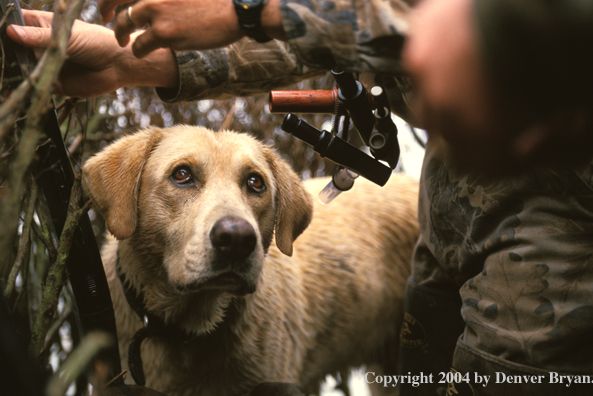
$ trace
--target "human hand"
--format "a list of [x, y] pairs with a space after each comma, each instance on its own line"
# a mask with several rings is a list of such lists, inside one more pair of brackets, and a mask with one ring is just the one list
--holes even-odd
[[[170, 48], [176, 50], [204, 50], [224, 47], [245, 36], [239, 26], [232, 1], [228, 0], [207, 1], [203, 0], [140, 0], [117, 15], [114, 25], [115, 36], [122, 47], [128, 45], [130, 38], [130, 34], [140, 27], [148, 26], [148, 28], [138, 35], [132, 46], [133, 54], [140, 58], [159, 48]], [[278, 0], [269, 0], [262, 12], [262, 25], [265, 31], [270, 37], [282, 39], [283, 33]], [[98, 0], [99, 11], [104, 22], [112, 20], [115, 14], [115, 6], [129, 2], [129, 0]]]
[[[102, 95], [124, 86], [137, 85], [174, 87], [178, 84], [178, 74], [176, 62], [172, 53], [166, 49], [140, 62], [132, 55], [130, 46], [120, 47], [110, 29], [76, 20], [73, 25], [71, 37], [67, 49], [68, 59], [64, 65], [56, 85], [56, 92], [61, 95], [77, 97], [93, 97]], [[52, 13], [39, 11], [22, 10], [26, 26], [10, 25], [7, 29], [8, 38], [22, 45], [34, 49], [38, 59], [49, 44], [51, 36]]]

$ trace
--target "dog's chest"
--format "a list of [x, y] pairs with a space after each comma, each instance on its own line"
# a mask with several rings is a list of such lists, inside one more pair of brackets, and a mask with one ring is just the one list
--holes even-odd
[[265, 381], [257, 371], [245, 364], [244, 359], [240, 359], [229, 341], [225, 342], [205, 337], [201, 339], [191, 339], [186, 341], [155, 339], [146, 340], [142, 348], [144, 356], [150, 356], [150, 360], [144, 359], [144, 365], [147, 381], [147, 386], [158, 390], [170, 396], [195, 395], [206, 396], [210, 395], [215, 396], [244, 394], [258, 384]]

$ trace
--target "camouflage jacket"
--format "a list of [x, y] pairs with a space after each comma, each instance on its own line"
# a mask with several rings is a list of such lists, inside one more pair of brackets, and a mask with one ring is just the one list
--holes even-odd
[[180, 75], [180, 84], [178, 90], [157, 89], [158, 93], [162, 99], [169, 102], [208, 99], [223, 99], [257, 94], [299, 82], [305, 79], [321, 76], [330, 69], [336, 67], [351, 71], [396, 74], [401, 73], [400, 54], [407, 28], [406, 15], [410, 7], [417, 0], [337, 0], [331, 1], [281, 0], [281, 11], [288, 42], [272, 41], [262, 45], [246, 37], [226, 48], [208, 51], [185, 51], [176, 54]]
[[455, 171], [447, 164], [438, 149], [428, 144], [422, 175], [419, 211], [422, 239], [415, 254], [414, 280], [416, 284], [436, 290], [457, 289], [462, 301], [461, 313], [465, 324], [465, 331], [458, 343], [459, 355], [466, 354], [465, 358], [453, 363], [456, 369], [468, 372], [484, 370], [484, 359], [494, 365], [493, 373], [509, 367], [521, 371], [547, 370], [575, 374], [593, 374], [593, 345], [588, 340], [593, 329], [593, 159], [585, 166], [579, 169], [557, 167], [532, 170], [524, 174], [493, 181], [476, 173]]

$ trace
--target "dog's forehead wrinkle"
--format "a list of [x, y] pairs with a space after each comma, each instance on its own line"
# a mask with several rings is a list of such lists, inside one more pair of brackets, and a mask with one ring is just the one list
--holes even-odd
[[185, 127], [174, 133], [168, 134], [155, 151], [149, 160], [156, 173], [168, 177], [177, 166], [184, 164], [190, 165], [195, 172], [199, 172], [201, 176], [220, 179], [224, 178], [227, 183], [242, 183], [244, 178], [251, 172], [262, 174], [266, 180], [272, 180], [272, 173], [262, 149], [264, 145], [249, 135], [225, 131], [214, 133], [208, 133], [201, 127]]
[[156, 171], [160, 170], [160, 174], [165, 173], [169, 173], [176, 167], [183, 164], [193, 165], [193, 167], [199, 169], [208, 166], [212, 159], [214, 153], [219, 151], [219, 144], [210, 131], [200, 127], [185, 127], [178, 128], [173, 132], [168, 134], [153, 151], [148, 161], [150, 166], [154, 167]]
[[[265, 157], [261, 149], [263, 145], [252, 138], [248, 138], [246, 142], [241, 139], [232, 145], [232, 150], [227, 150], [229, 155], [228, 159], [229, 163], [227, 164], [238, 172], [242, 172], [246, 169], [250, 169], [262, 173], [267, 173], [263, 176], [269, 176], [269, 168]], [[241, 137], [245, 138], [248, 136], [241, 135], [233, 137]]]

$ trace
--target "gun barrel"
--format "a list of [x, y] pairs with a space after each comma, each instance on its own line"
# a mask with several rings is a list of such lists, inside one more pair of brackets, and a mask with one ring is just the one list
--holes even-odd
[[274, 90], [270, 92], [269, 99], [269, 109], [271, 113], [333, 113], [338, 99], [337, 89], [331, 90]]

